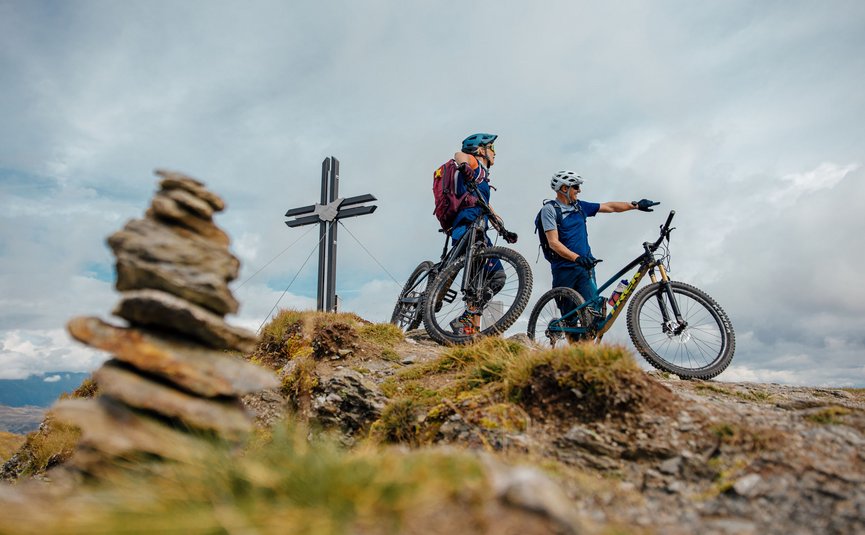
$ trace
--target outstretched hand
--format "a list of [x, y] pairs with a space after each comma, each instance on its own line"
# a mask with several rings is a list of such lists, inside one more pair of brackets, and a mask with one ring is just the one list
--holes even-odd
[[660, 205], [660, 202], [656, 202], [646, 199], [642, 199], [639, 201], [635, 201], [634, 205], [636, 206], [638, 210], [646, 212], [653, 212], [652, 206]]

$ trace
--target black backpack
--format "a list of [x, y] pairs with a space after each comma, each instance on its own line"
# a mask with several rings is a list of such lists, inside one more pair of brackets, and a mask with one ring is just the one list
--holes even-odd
[[[551, 249], [541, 222], [541, 211], [539, 211], [535, 220], [535, 232], [537, 233], [540, 244], [540, 248], [546, 260], [552, 263], [556, 260], [560, 259], [561, 257]], [[556, 213], [556, 218], [557, 228], [561, 226], [563, 217], [561, 208], [555, 200], [545, 201], [544, 205], [552, 202]]]

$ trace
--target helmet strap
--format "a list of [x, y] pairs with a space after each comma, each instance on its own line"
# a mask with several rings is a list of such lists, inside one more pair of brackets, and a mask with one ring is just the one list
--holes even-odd
[[575, 187], [572, 185], [568, 187], [568, 191], [566, 195], [570, 204], [573, 206], [576, 206], [578, 201], [576, 198], [574, 201], [570, 201], [570, 191]]

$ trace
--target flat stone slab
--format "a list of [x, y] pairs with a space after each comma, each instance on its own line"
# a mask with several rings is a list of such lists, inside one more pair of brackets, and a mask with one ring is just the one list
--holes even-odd
[[[222, 230], [208, 217], [204, 218], [190, 209], [187, 203], [181, 202], [177, 197], [192, 196], [183, 190], [167, 190], [154, 196], [151, 207], [146, 213], [147, 217], [154, 218], [176, 223], [213, 242], [223, 246], [228, 246], [230, 242], [228, 235]], [[192, 197], [192, 198], [209, 208], [211, 207], [199, 199]]]
[[137, 290], [122, 293], [120, 301], [114, 309], [113, 314], [127, 320], [133, 325], [157, 327], [195, 339], [212, 348], [236, 350], [248, 353], [255, 349], [258, 335], [250, 331], [227, 324], [222, 317], [204, 308], [165, 292], [154, 290]]
[[209, 203], [185, 189], [163, 189], [154, 197], [167, 198], [175, 202], [178, 206], [206, 221], [211, 221], [215, 210]]
[[107, 397], [101, 397], [94, 399], [69, 399], [58, 402], [51, 410], [56, 420], [80, 428], [82, 434], [80, 440], [81, 444], [111, 456], [120, 456], [138, 453], [147, 453], [182, 461], [203, 461], [208, 451], [206, 442], [192, 435], [171, 428], [157, 420], [138, 413]]
[[225, 210], [225, 203], [220, 197], [206, 189], [202, 182], [182, 173], [168, 170], [158, 169], [154, 173], [163, 179], [160, 182], [161, 188], [165, 190], [176, 189], [181, 189], [186, 191], [207, 202], [216, 212]]
[[108, 243], [116, 258], [117, 275], [116, 288], [121, 291], [149, 289], [163, 290], [223, 315], [237, 311], [239, 306], [228, 287], [228, 283], [238, 277], [240, 262], [227, 248], [225, 243], [217, 243], [188, 231], [179, 233], [177, 228], [152, 219], [130, 220], [123, 229], [109, 236]]
[[252, 428], [252, 419], [247, 414], [237, 398], [218, 399], [198, 397], [154, 381], [121, 366], [118, 361], [109, 361], [93, 374], [102, 394], [118, 400], [131, 407], [151, 411], [178, 420], [192, 428], [213, 432], [231, 441], [239, 441], [248, 435]]
[[161, 377], [191, 392], [204, 396], [237, 396], [277, 387], [279, 382], [274, 374], [256, 365], [228, 355], [221, 351], [203, 347], [197, 344], [142, 329], [117, 327], [109, 324], [96, 317], [76, 317], [67, 324], [68, 332], [77, 340], [92, 347], [112, 353], [115, 358], [131, 365], [138, 369]]

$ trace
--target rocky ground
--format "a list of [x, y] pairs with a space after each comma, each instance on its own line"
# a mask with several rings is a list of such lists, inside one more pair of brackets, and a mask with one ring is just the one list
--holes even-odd
[[[863, 445], [865, 426], [865, 392], [854, 389], [809, 388], [764, 384], [687, 381], [655, 372], [649, 374], [656, 399], [637, 412], [589, 418], [552, 407], [528, 406], [517, 417], [519, 425], [485, 425], [481, 416], [496, 400], [453, 400], [449, 417], [425, 443], [456, 444], [485, 450], [516, 463], [529, 462], [546, 467], [567, 492], [576, 510], [596, 523], [627, 526], [665, 533], [849, 533], [865, 531], [865, 478]], [[389, 400], [381, 393], [398, 378], [413, 377], [412, 370], [439, 359], [443, 349], [417, 330], [393, 349], [400, 358], [389, 360], [355, 357], [319, 368], [322, 377], [311, 405], [313, 416], [345, 430], [348, 436]]]
[[229, 325], [223, 317], [239, 307], [227, 286], [240, 270], [227, 236], [211, 219], [225, 204], [200, 182], [176, 173], [160, 172], [160, 187], [143, 219], [132, 220], [108, 239], [117, 260], [119, 303], [112, 313], [122, 326], [93, 317], [74, 318], [67, 327], [72, 337], [113, 357], [67, 399], [63, 400], [0, 468], [0, 529], [4, 533], [91, 532], [324, 533], [573, 533], [772, 534], [865, 532], [865, 391], [679, 379], [639, 368], [629, 348], [585, 343], [558, 350], [539, 349], [524, 336], [482, 339], [468, 346], [440, 347], [421, 330], [403, 333], [393, 325], [371, 323], [355, 315], [282, 310], [257, 335]]
[[[417, 422], [413, 433], [392, 438], [411, 445], [448, 444], [485, 451], [508, 462], [542, 467], [562, 486], [574, 507], [589, 524], [660, 533], [849, 533], [865, 531], [865, 478], [863, 444], [865, 440], [865, 391], [710, 381], [687, 381], [652, 371], [644, 387], [653, 396], [636, 411], [602, 414], [581, 414], [578, 402], [571, 407], [565, 397], [510, 406], [499, 399], [452, 396], [434, 431]], [[342, 431], [347, 445], [376, 422], [387, 405], [400, 397], [400, 389], [416, 389], [414, 370], [426, 369], [440, 358], [444, 350], [418, 330], [393, 347], [395, 358], [383, 359], [356, 352], [317, 364], [317, 383], [302, 411], [311, 419]], [[246, 400], [266, 419], [273, 419], [285, 402], [281, 394], [272, 392]], [[455, 376], [439, 375], [435, 387], [441, 392]]]
[[[282, 386], [243, 397], [243, 402], [263, 430], [287, 418], [302, 421], [339, 440], [347, 450], [391, 443], [419, 451], [445, 447], [482, 456], [496, 485], [499, 499], [537, 513], [537, 523], [510, 507], [499, 511], [507, 527], [520, 526], [523, 532], [598, 533], [865, 533], [865, 453], [865, 393], [861, 390], [683, 380], [660, 373], [638, 371], [605, 406], [596, 401], [612, 393], [596, 390], [594, 399], [585, 385], [561, 389], [550, 382], [551, 372], [533, 373], [527, 396], [508, 396], [496, 381], [466, 382], [478, 360], [489, 362], [504, 347], [507, 359], [525, 360], [544, 353], [522, 337], [465, 348], [442, 348], [418, 330], [403, 338], [387, 326], [373, 325], [349, 314], [326, 320], [316, 313], [294, 313], [277, 339], [266, 339], [246, 358], [274, 370]], [[27, 467], [6, 465], [7, 480], [16, 478]], [[69, 481], [50, 472], [39, 480]], [[493, 533], [488, 522], [486, 528], [469, 532]], [[64, 465], [57, 460], [53, 473]]]

